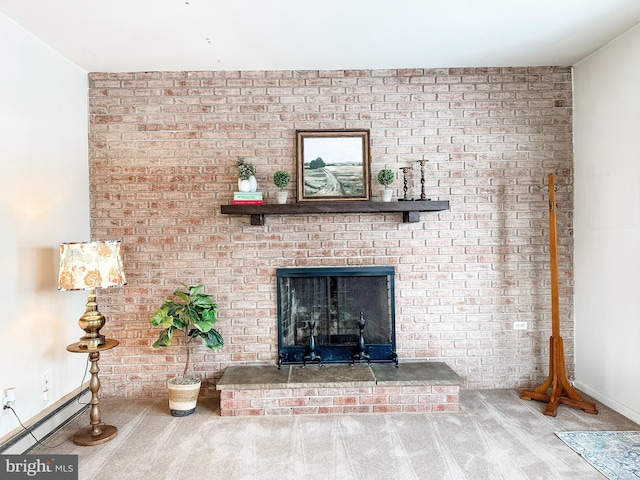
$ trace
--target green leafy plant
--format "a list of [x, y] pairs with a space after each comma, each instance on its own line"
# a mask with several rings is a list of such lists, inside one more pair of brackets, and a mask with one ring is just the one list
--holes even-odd
[[150, 320], [150, 325], [162, 328], [158, 338], [153, 344], [153, 348], [166, 347], [171, 345], [175, 331], [182, 331], [185, 339], [186, 358], [183, 377], [186, 377], [190, 364], [190, 343], [197, 338], [201, 338], [204, 345], [212, 350], [217, 350], [223, 347], [224, 342], [220, 333], [212, 327], [217, 320], [218, 307], [208, 294], [203, 293], [204, 285], [190, 286], [182, 284], [188, 291], [175, 291], [173, 295], [179, 300], [168, 299], [164, 300], [161, 306], [154, 314]]
[[241, 180], [246, 180], [256, 173], [256, 168], [254, 164], [248, 162], [243, 158], [241, 157], [237, 160], [238, 176]]
[[274, 184], [279, 188], [284, 188], [289, 184], [290, 180], [290, 176], [288, 172], [280, 170], [274, 173], [273, 180]]
[[385, 187], [391, 184], [395, 179], [395, 175], [393, 171], [389, 169], [382, 169], [378, 174], [377, 178], [379, 183]]

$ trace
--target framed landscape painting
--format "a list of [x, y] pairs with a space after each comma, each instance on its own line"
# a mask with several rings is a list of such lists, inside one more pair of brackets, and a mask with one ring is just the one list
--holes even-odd
[[324, 130], [320, 131], [298, 130], [296, 134], [297, 164], [297, 198], [298, 202], [307, 201], [325, 201], [370, 200], [370, 171], [369, 130]]

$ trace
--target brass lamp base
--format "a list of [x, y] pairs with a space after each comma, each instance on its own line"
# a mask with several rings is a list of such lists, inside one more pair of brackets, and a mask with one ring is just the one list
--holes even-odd
[[106, 344], [106, 340], [105, 336], [100, 334], [100, 330], [105, 324], [105, 318], [98, 310], [96, 299], [96, 292], [94, 288], [89, 291], [86, 307], [86, 311], [78, 321], [79, 327], [86, 332], [84, 336], [80, 338], [78, 344], [82, 347], [93, 350]]
[[73, 438], [75, 444], [83, 446], [92, 446], [102, 444], [114, 438], [117, 434], [117, 428], [110, 425], [106, 425], [102, 423], [99, 401], [100, 380], [98, 376], [99, 370], [98, 362], [100, 357], [100, 351], [112, 349], [120, 343], [116, 340], [112, 339], [107, 339], [105, 345], [98, 347], [93, 350], [88, 352], [86, 348], [77, 343], [67, 346], [67, 351], [74, 353], [89, 353], [90, 368], [91, 378], [89, 384], [89, 390], [91, 391], [90, 410], [90, 427], [84, 429], [78, 432]]
[[83, 446], [93, 446], [105, 443], [117, 435], [117, 428], [109, 425], [101, 425], [101, 433], [94, 435], [93, 427], [87, 427], [73, 436], [73, 441], [76, 445]]

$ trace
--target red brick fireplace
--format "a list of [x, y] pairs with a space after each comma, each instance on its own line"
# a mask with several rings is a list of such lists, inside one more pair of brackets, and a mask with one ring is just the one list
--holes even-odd
[[[557, 191], [560, 291], [568, 376], [573, 374], [573, 220], [572, 95], [570, 67], [540, 67], [303, 71], [216, 72], [212, 71], [89, 73], [91, 237], [122, 240], [128, 285], [117, 291], [100, 292], [101, 311], [109, 318], [104, 331], [121, 344], [100, 359], [104, 396], [166, 397], [165, 381], [180, 371], [182, 350], [179, 345], [160, 351], [151, 347], [156, 333], [149, 323], [150, 313], [182, 283], [203, 285], [219, 305], [219, 327], [226, 345], [219, 353], [198, 348], [192, 362], [203, 381], [203, 395], [218, 395], [217, 383], [230, 366], [277, 365], [278, 351], [276, 269], [289, 268], [395, 266], [395, 349], [401, 361], [444, 362], [460, 375], [464, 388], [510, 388], [537, 385], [546, 375], [550, 318], [546, 178], [553, 171], [561, 187]], [[397, 212], [345, 212], [265, 215], [264, 225], [251, 225], [249, 216], [221, 214], [221, 205], [229, 204], [237, 187], [236, 159], [241, 155], [256, 164], [258, 184], [268, 204], [275, 202], [274, 172], [281, 169], [291, 173], [290, 199], [295, 191], [295, 133], [298, 129], [370, 129], [372, 179], [380, 169], [410, 167], [408, 192], [413, 198], [420, 194], [419, 161], [427, 158], [425, 186], [429, 199], [450, 201], [450, 210], [419, 213], [419, 221], [404, 223]], [[527, 331], [513, 330], [514, 321], [527, 322]], [[382, 187], [372, 181], [372, 197], [377, 198]], [[391, 186], [402, 196], [401, 179]]]

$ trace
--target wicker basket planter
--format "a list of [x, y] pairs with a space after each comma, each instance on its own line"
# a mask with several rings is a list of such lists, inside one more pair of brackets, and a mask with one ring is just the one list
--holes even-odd
[[180, 417], [187, 416], [193, 413], [196, 407], [201, 384], [200, 380], [181, 377], [177, 377], [169, 380], [167, 383], [169, 398], [169, 407], [172, 416]]
[[186, 416], [192, 414], [195, 410], [201, 384], [200, 380], [188, 375], [190, 365], [191, 349], [191, 342], [198, 337], [206, 347], [212, 350], [217, 350], [223, 347], [223, 338], [213, 326], [217, 321], [216, 315], [218, 307], [209, 295], [203, 292], [204, 285], [187, 286], [183, 285], [188, 291], [175, 291], [172, 297], [164, 300], [160, 308], [155, 312], [150, 320], [151, 325], [162, 329], [157, 340], [153, 344], [153, 348], [168, 347], [172, 344], [175, 332], [182, 332], [186, 357], [182, 376], [172, 378], [167, 383], [169, 394], [169, 405], [172, 416]]

